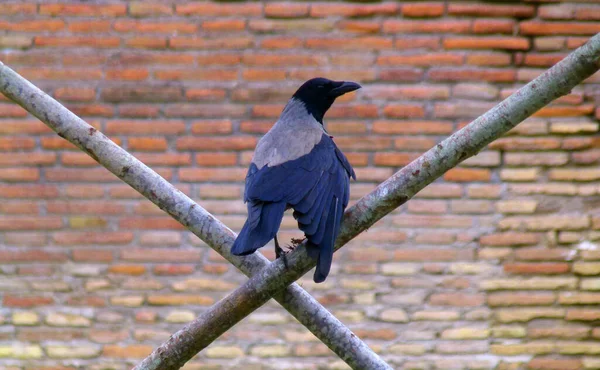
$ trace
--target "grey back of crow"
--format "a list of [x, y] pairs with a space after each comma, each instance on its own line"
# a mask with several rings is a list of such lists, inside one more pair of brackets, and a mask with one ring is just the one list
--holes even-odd
[[328, 277], [332, 261], [334, 244], [338, 234], [343, 214], [349, 200], [349, 180], [356, 177], [353, 169], [344, 155], [338, 148], [323, 127], [323, 116], [336, 98], [344, 93], [358, 89], [360, 85], [350, 82], [337, 82], [318, 77], [303, 84], [286, 105], [277, 122], [258, 143], [246, 177], [244, 200], [247, 204], [248, 217], [232, 248], [233, 255], [248, 255], [275, 238], [276, 248], [279, 248], [276, 235], [286, 209], [293, 208], [293, 215], [307, 239], [308, 253], [318, 261], [313, 281], [322, 282]]

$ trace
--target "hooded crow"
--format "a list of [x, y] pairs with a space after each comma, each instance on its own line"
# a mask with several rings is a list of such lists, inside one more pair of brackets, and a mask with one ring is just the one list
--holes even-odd
[[232, 248], [233, 255], [249, 255], [274, 239], [277, 258], [282, 252], [276, 236], [285, 210], [293, 207], [293, 215], [307, 239], [307, 249], [310, 256], [318, 261], [313, 280], [318, 283], [323, 282], [329, 274], [332, 261], [334, 244], [338, 234], [343, 214], [349, 200], [349, 177], [356, 179], [354, 171], [344, 154], [339, 150], [323, 126], [323, 117], [337, 97], [360, 88], [359, 84], [353, 82], [333, 81], [323, 78], [314, 78], [306, 82], [299, 88], [288, 102], [275, 125], [259, 140], [246, 177], [244, 199], [248, 209], [248, 217]]

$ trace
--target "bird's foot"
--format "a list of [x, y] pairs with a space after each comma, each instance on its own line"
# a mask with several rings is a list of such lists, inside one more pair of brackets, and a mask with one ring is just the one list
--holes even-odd
[[288, 262], [286, 256], [286, 251], [285, 251], [278, 245], [276, 245], [275, 248], [276, 259], [282, 258], [283, 260], [284, 265], [286, 268], [287, 270], [288, 266]]

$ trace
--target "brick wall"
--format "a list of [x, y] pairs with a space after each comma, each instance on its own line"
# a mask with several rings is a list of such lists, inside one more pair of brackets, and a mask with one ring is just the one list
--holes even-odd
[[[327, 127], [355, 167], [359, 181], [351, 186], [355, 200], [421, 153], [513, 92], [600, 30], [600, 1], [459, 2], [275, 2], [125, 1], [26, 1], [0, 3], [0, 59], [44, 89], [165, 177], [236, 231], [243, 224], [242, 182], [257, 139], [270, 127], [293, 90], [304, 80], [317, 75], [359, 81], [365, 88], [339, 101], [327, 114]], [[600, 79], [597, 74], [461, 166], [451, 171], [338, 253], [327, 283], [315, 286], [308, 275], [300, 283], [394, 366], [405, 369], [599, 369], [600, 269], [600, 148], [597, 105]], [[14, 369], [126, 369], [187, 322], [246, 279], [174, 221], [17, 106], [2, 99], [0, 109], [0, 367]], [[242, 322], [189, 364], [186, 369], [342, 369], [341, 362], [276, 304], [270, 303]], [[284, 220], [283, 237], [299, 236], [291, 217]], [[264, 252], [273, 258], [270, 245]]]

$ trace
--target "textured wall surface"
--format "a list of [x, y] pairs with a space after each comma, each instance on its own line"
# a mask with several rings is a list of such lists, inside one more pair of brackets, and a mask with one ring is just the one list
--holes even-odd
[[[318, 75], [361, 82], [365, 88], [335, 104], [326, 117], [328, 129], [355, 167], [359, 181], [351, 187], [355, 200], [418, 155], [510, 94], [600, 30], [600, 1], [476, 2], [322, 2], [80, 1], [0, 2], [0, 60], [17, 70], [167, 178], [236, 231], [243, 224], [242, 182], [257, 139], [271, 126], [291, 93], [304, 80]], [[314, 285], [308, 275], [300, 283], [398, 369], [600, 369], [600, 148], [597, 123], [600, 76], [595, 76], [524, 123], [512, 133], [437, 181], [338, 253], [332, 274], [324, 284]], [[16, 105], [0, 100], [0, 369], [127, 369], [177, 329], [246, 279], [163, 213]], [[186, 366], [190, 369], [339, 369], [343, 364], [283, 310], [271, 302], [244, 321]], [[284, 220], [283, 237], [300, 236], [291, 217]], [[264, 252], [273, 258], [271, 245]]]

